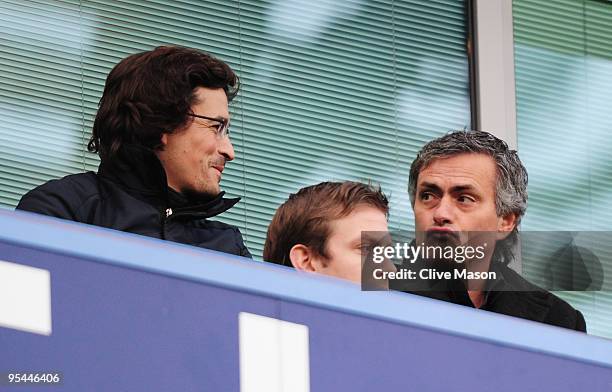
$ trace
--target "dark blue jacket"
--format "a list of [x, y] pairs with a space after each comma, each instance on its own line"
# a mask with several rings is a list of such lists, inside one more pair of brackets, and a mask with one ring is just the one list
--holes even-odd
[[101, 163], [97, 174], [92, 172], [70, 175], [60, 179], [50, 181], [32, 190], [23, 196], [16, 209], [20, 209], [70, 220], [201, 247], [247, 257], [251, 256], [237, 227], [208, 219], [228, 210], [241, 199], [223, 199], [223, 192], [213, 198], [188, 198], [168, 188], [165, 172], [156, 156], [152, 151], [136, 146], [125, 146], [112, 161]]

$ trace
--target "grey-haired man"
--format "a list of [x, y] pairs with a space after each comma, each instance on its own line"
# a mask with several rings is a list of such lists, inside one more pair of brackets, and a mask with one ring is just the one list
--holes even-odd
[[443, 299], [464, 305], [586, 332], [586, 323], [581, 313], [551, 293], [532, 284], [508, 267], [512, 253], [501, 250], [510, 248], [499, 244], [513, 244], [518, 236], [517, 227], [527, 208], [527, 172], [515, 151], [508, 148], [506, 143], [487, 132], [475, 131], [455, 131], [425, 144], [411, 165], [409, 181], [409, 192], [415, 217], [416, 243], [427, 243], [428, 238], [460, 237], [468, 232], [490, 233], [497, 243], [480, 265], [482, 269], [494, 272], [497, 278], [482, 285], [461, 285], [461, 289], [457, 290], [457, 280], [443, 283]]

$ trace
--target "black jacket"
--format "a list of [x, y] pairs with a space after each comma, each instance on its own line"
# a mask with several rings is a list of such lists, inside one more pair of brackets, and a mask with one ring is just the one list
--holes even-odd
[[[583, 315], [569, 304], [553, 294], [531, 283], [501, 262], [492, 262], [489, 270], [496, 273], [497, 278], [488, 282], [487, 288], [484, 292], [486, 300], [480, 309], [548, 324], [579, 331], [586, 332], [586, 324]], [[451, 279], [447, 280], [390, 281], [390, 288], [470, 307], [474, 306], [468, 294], [464, 281], [460, 279]], [[407, 268], [417, 271], [428, 266], [416, 264]]]
[[[512, 269], [500, 263], [493, 263], [490, 269], [498, 274], [494, 284], [485, 294], [485, 303], [480, 309], [517, 317], [579, 331], [586, 332], [586, 322], [581, 312], [575, 309], [569, 304], [555, 295], [532, 284]], [[449, 301], [466, 306], [474, 307], [466, 290], [455, 290], [447, 292]]]
[[56, 217], [211, 249], [242, 256], [251, 257], [244, 243], [238, 228], [221, 222], [209, 221], [208, 219], [229, 209], [241, 199], [223, 199], [223, 192], [213, 199], [190, 199], [168, 188], [164, 169], [154, 153], [138, 146], [124, 146], [114, 161], [101, 163], [97, 174], [93, 172], [70, 175], [58, 180], [52, 180], [32, 190], [23, 196], [16, 208]]

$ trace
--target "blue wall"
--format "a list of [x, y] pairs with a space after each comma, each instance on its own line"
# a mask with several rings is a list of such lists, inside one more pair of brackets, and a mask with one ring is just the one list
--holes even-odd
[[[610, 391], [612, 380], [612, 342], [571, 331], [401, 293], [362, 292], [352, 284], [325, 277], [305, 275], [283, 267], [264, 264], [224, 254], [25, 213], [0, 211], [0, 259], [50, 270], [53, 326], [50, 337], [0, 327], [0, 370], [51, 370], [64, 372], [64, 384], [56, 389], [71, 391], [239, 391], [238, 312], [249, 312], [306, 325], [309, 329], [310, 373], [311, 391], [438, 390], [513, 391], [522, 390], [587, 391]], [[30, 390], [34, 387], [13, 387], [9, 390]]]

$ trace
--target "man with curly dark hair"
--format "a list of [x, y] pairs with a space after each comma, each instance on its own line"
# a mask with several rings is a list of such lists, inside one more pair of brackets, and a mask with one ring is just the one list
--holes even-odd
[[108, 75], [93, 127], [88, 149], [99, 154], [101, 162], [97, 173], [91, 172], [72, 175], [45, 183], [24, 195], [17, 208], [28, 211], [250, 257], [239, 230], [235, 227], [208, 219], [230, 209], [240, 199], [225, 199], [219, 185], [225, 165], [236, 157], [229, 136], [229, 119], [228, 105], [239, 89], [239, 78], [227, 64], [202, 51], [177, 46], [162, 46], [150, 51], [134, 54], [120, 61]]

